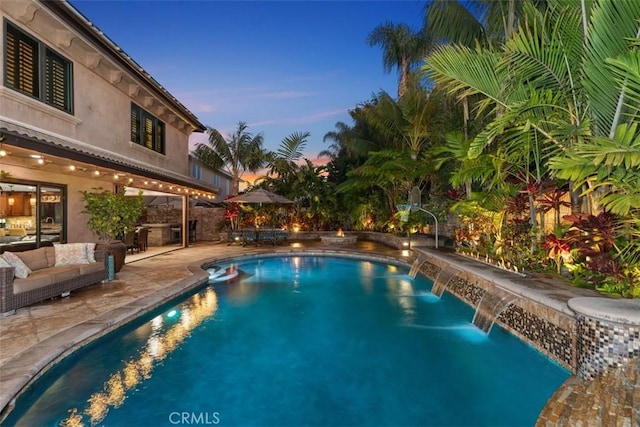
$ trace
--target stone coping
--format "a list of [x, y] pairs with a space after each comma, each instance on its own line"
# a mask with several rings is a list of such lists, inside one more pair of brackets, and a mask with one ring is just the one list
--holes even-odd
[[502, 269], [456, 253], [448, 253], [422, 248], [416, 250], [444, 264], [456, 266], [459, 270], [464, 271], [492, 283], [497, 287], [554, 309], [562, 313], [575, 317], [575, 312], [569, 306], [568, 302], [574, 298], [589, 297], [603, 302], [611, 299], [594, 290], [574, 287], [563, 283], [558, 283], [557, 279], [543, 276], [530, 276]]
[[568, 301], [568, 305], [572, 310], [585, 316], [601, 320], [629, 325], [640, 325], [640, 300], [604, 298], [578, 297]]

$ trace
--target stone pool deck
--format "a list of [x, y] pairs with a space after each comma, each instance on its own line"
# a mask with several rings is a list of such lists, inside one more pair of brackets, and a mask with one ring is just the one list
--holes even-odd
[[[218, 257], [294, 251], [298, 248], [322, 251], [332, 248], [310, 242], [288, 244], [278, 247], [268, 246], [251, 248], [208, 242], [199, 242], [188, 248], [180, 249], [146, 258], [128, 257], [126, 265], [113, 281], [95, 285], [73, 292], [70, 298], [58, 298], [18, 310], [15, 314], [0, 319], [0, 410], [4, 411], [11, 406], [13, 398], [31, 379], [39, 376], [46, 367], [69, 354], [72, 350], [98, 336], [104, 335], [119, 325], [153, 309], [176, 296], [205, 282], [209, 276], [199, 266]], [[529, 297], [564, 310], [569, 299], [579, 296], [594, 296], [592, 292], [569, 287], [549, 279], [532, 282], [522, 278], [524, 282], [515, 286]], [[640, 385], [614, 375], [616, 384], [632, 385], [621, 390], [620, 398], [610, 398], [610, 388], [604, 387], [598, 389], [608, 397], [598, 394], [601, 399], [593, 402], [608, 402], [606, 413], [631, 414], [617, 420], [630, 422], [616, 425], [638, 425], [640, 421]], [[556, 404], [542, 425], [564, 425], [568, 418], [571, 425], [601, 425], [593, 417], [593, 411], [583, 411], [587, 401], [568, 391], [554, 400], [564, 399], [564, 404]], [[338, 247], [340, 251], [356, 250], [360, 252], [403, 258], [402, 251], [367, 242], [360, 242], [352, 248]], [[488, 268], [472, 260], [464, 260], [464, 268], [478, 269], [480, 274], [487, 274], [504, 283], [511, 283], [515, 277], [510, 273]], [[437, 252], [437, 257], [460, 264], [462, 257], [446, 252]], [[594, 383], [571, 378], [573, 390]], [[637, 380], [639, 367], [631, 371]], [[555, 416], [561, 410], [564, 417]]]

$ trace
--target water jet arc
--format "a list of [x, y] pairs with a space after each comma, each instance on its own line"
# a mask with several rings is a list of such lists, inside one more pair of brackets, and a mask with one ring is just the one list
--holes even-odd
[[501, 288], [494, 288], [490, 291], [486, 289], [476, 309], [472, 323], [488, 335], [492, 327], [499, 315], [511, 304], [518, 299], [518, 296], [508, 291]]

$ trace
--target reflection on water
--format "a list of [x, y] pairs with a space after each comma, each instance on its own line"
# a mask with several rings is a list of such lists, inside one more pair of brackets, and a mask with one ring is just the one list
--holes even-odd
[[398, 304], [402, 310], [405, 322], [411, 322], [414, 320], [416, 313], [416, 302], [414, 296], [414, 291], [412, 283], [410, 280], [398, 277], [395, 281], [389, 281], [388, 284], [394, 288], [389, 289], [397, 298]]
[[[176, 308], [156, 317], [149, 322], [152, 331], [147, 340], [146, 347], [136, 359], [128, 361], [122, 369], [113, 373], [105, 383], [101, 391], [93, 394], [88, 400], [85, 409], [73, 408], [68, 411], [70, 415], [59, 424], [63, 426], [78, 427], [88, 425], [95, 425], [103, 420], [111, 408], [117, 408], [121, 406], [127, 397], [126, 393], [136, 387], [142, 382], [150, 378], [154, 368], [182, 343], [190, 334], [192, 330], [215, 313], [218, 306], [217, 295], [211, 287], [200, 293], [196, 294]], [[180, 315], [180, 321], [173, 326], [164, 331], [162, 327], [165, 319], [169, 320]]]

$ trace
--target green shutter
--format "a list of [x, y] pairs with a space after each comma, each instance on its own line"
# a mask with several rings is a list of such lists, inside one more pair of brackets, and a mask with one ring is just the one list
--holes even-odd
[[5, 76], [6, 85], [19, 91], [35, 97], [39, 97], [37, 57], [38, 57], [38, 44], [27, 36], [12, 26], [7, 25], [6, 42]]
[[141, 117], [141, 109], [134, 104], [131, 104], [131, 141], [140, 145], [141, 141], [140, 129]]
[[71, 112], [71, 95], [70, 90], [71, 84], [70, 80], [71, 70], [71, 64], [58, 55], [48, 50], [47, 49], [45, 61], [45, 102], [57, 108], [67, 112]]
[[165, 138], [165, 128], [164, 123], [158, 120], [157, 123], [156, 142], [155, 151], [159, 152], [164, 154], [165, 152], [164, 144]]
[[154, 150], [154, 127], [152, 118], [146, 116], [143, 118], [144, 134], [144, 147]]

